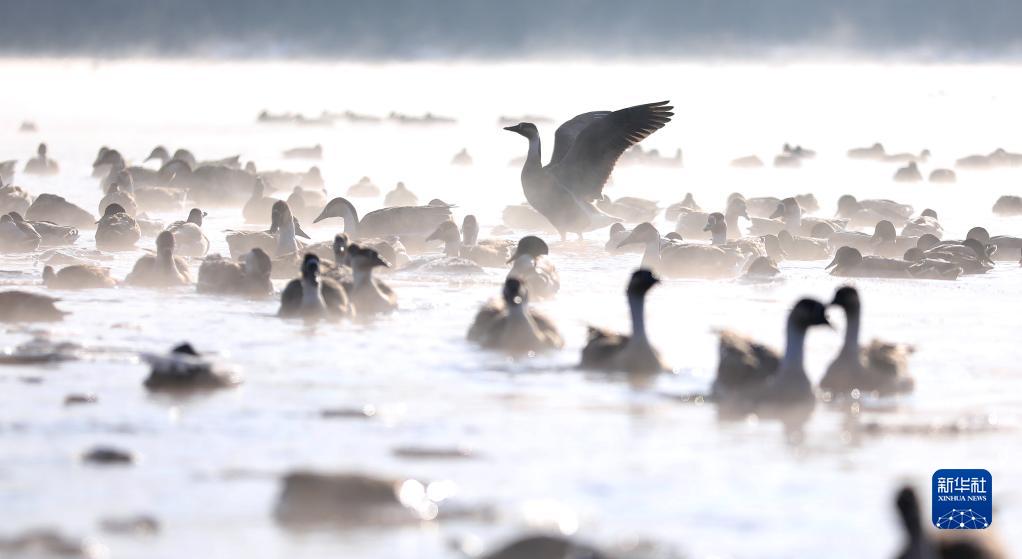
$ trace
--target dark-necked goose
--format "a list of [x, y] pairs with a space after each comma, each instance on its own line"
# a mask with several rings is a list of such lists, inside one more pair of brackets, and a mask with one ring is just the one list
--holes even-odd
[[132, 250], [140, 239], [142, 235], [141, 230], [136, 220], [126, 213], [119, 204], [112, 204], [106, 207], [103, 217], [98, 221], [95, 237], [97, 249], [105, 251], [119, 251]]
[[114, 182], [108, 187], [104, 196], [99, 203], [99, 214], [103, 216], [107, 207], [112, 204], [119, 204], [129, 216], [135, 217], [138, 212], [138, 206], [135, 197], [130, 191], [124, 190], [118, 182]]
[[265, 224], [269, 223], [267, 218], [271, 215], [272, 207], [278, 200], [274, 198], [266, 196], [266, 186], [263, 178], [258, 177], [254, 184], [251, 197], [246, 201], [242, 209], [242, 214], [246, 223], [253, 224]]
[[857, 200], [855, 196], [845, 194], [839, 198], [836, 217], [848, 220], [850, 227], [868, 228], [874, 227], [878, 221], [889, 220], [896, 226], [904, 226], [914, 210], [912, 206], [898, 203], [890, 200], [876, 199]]
[[592, 203], [602, 197], [603, 188], [617, 161], [624, 151], [666, 125], [674, 114], [668, 101], [640, 105], [616, 111], [596, 111], [579, 115], [561, 125], [556, 131], [554, 149], [549, 163], [544, 167], [542, 163], [540, 137], [535, 124], [525, 122], [504, 128], [528, 138], [529, 150], [521, 174], [521, 182], [525, 196], [531, 206], [546, 217], [560, 232], [562, 239], [569, 233], [577, 233], [580, 237], [584, 233], [610, 225], [615, 220], [596, 208]]
[[257, 247], [247, 253], [238, 261], [226, 259], [218, 254], [210, 255], [204, 259], [198, 270], [197, 291], [201, 293], [235, 295], [252, 298], [264, 297], [273, 294], [273, 286], [271, 280], [272, 262], [269, 256], [261, 249]]
[[379, 196], [381, 192], [379, 187], [372, 182], [369, 177], [364, 176], [355, 184], [350, 186], [346, 191], [346, 195], [350, 197], [363, 197], [367, 198]]
[[692, 193], [688, 192], [681, 202], [677, 202], [669, 205], [665, 210], [665, 219], [668, 221], [676, 221], [682, 210], [693, 211], [703, 211], [699, 204], [695, 201]]
[[144, 287], [171, 287], [190, 284], [191, 280], [187, 265], [184, 260], [179, 257], [174, 256], [175, 243], [174, 236], [170, 232], [164, 231], [159, 234], [156, 240], [156, 254], [143, 256], [138, 260], [124, 281], [129, 285]]
[[288, 283], [281, 295], [281, 304], [277, 315], [283, 318], [326, 319], [335, 320], [354, 315], [345, 290], [330, 278], [319, 278], [319, 257], [313, 254], [306, 254], [301, 265], [301, 277]]
[[555, 325], [548, 319], [529, 306], [529, 291], [518, 278], [510, 277], [505, 280], [501, 299], [487, 304], [478, 312], [467, 334], [468, 340], [475, 342], [486, 348], [499, 350], [517, 355], [562, 348], [563, 341]]
[[109, 269], [90, 265], [75, 265], [67, 266], [56, 272], [52, 266], [46, 265], [43, 270], [42, 278], [44, 285], [51, 289], [85, 289], [108, 288], [116, 286], [116, 282], [110, 275]]
[[526, 236], [519, 240], [514, 253], [507, 262], [512, 263], [512, 267], [507, 276], [508, 278], [515, 277], [523, 281], [528, 291], [533, 297], [540, 299], [553, 297], [559, 290], [560, 284], [559, 275], [553, 263], [549, 258], [549, 248], [543, 239], [533, 236]]
[[29, 225], [39, 234], [41, 239], [40, 246], [47, 247], [66, 246], [73, 245], [80, 235], [77, 227], [59, 225], [48, 221], [30, 221], [26, 220], [17, 212], [9, 212], [8, 214], [15, 222]]
[[584, 369], [636, 373], [654, 373], [668, 370], [661, 360], [658, 352], [649, 342], [645, 325], [645, 298], [649, 290], [660, 281], [649, 269], [640, 269], [632, 274], [626, 293], [631, 317], [632, 330], [631, 336], [591, 327], [588, 330], [588, 341], [582, 352], [580, 367]]
[[270, 216], [270, 229], [266, 231], [228, 231], [226, 237], [231, 256], [236, 259], [256, 247], [260, 248], [272, 257], [277, 258], [299, 254], [304, 247], [296, 237], [300, 236], [308, 239], [309, 237], [302, 229], [297, 219], [293, 216], [287, 203], [278, 199], [271, 207]]

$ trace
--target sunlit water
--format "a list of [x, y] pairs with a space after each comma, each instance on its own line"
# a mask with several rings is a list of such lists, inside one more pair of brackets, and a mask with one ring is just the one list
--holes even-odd
[[[733, 328], [779, 347], [787, 309], [801, 295], [827, 298], [841, 282], [823, 272], [823, 263], [783, 263], [784, 280], [765, 285], [728, 281], [667, 281], [650, 293], [649, 331], [674, 372], [645, 385], [574, 371], [587, 323], [627, 329], [623, 287], [639, 256], [607, 256], [601, 231], [582, 242], [549, 239], [564, 285], [556, 300], [538, 305], [560, 325], [567, 347], [552, 355], [515, 362], [468, 345], [463, 336], [479, 304], [498, 292], [502, 270], [471, 279], [391, 276], [401, 311], [367, 325], [325, 325], [312, 329], [273, 317], [277, 304], [201, 296], [188, 289], [166, 293], [131, 288], [58, 294], [71, 316], [57, 326], [3, 326], [0, 345], [12, 347], [40, 333], [84, 346], [84, 360], [49, 367], [0, 367], [0, 535], [42, 525], [98, 540], [113, 557], [453, 557], [452, 540], [486, 548], [526, 530], [558, 530], [609, 546], [634, 539], [653, 540], [692, 557], [882, 557], [894, 555], [902, 539], [891, 496], [906, 481], [920, 489], [927, 515], [929, 479], [936, 468], [987, 468], [995, 476], [995, 528], [1016, 557], [1022, 549], [1022, 468], [1018, 463], [1022, 347], [1017, 338], [1022, 273], [1014, 262], [955, 282], [857, 280], [865, 304], [864, 334], [913, 344], [916, 393], [855, 419], [821, 405], [796, 444], [770, 421], [719, 424], [712, 406], [681, 403], [671, 396], [706, 390], [715, 372], [717, 328]], [[525, 140], [498, 127], [498, 115], [543, 114], [561, 120], [586, 111], [671, 98], [678, 114], [644, 144], [668, 153], [684, 148], [685, 169], [620, 167], [607, 193], [676, 202], [689, 190], [704, 207], [719, 208], [732, 190], [751, 196], [814, 192], [829, 216], [840, 194], [890, 198], [939, 211], [948, 238], [961, 238], [970, 226], [983, 224], [994, 234], [1022, 234], [1022, 221], [993, 218], [989, 208], [1000, 194], [1020, 193], [1022, 172], [960, 172], [957, 185], [894, 184], [894, 165], [847, 161], [844, 150], [882, 140], [890, 152], [933, 150], [923, 173], [968, 154], [1021, 148], [1018, 67], [801, 65], [795, 66], [492, 65], [98, 64], [83, 62], [5, 62], [0, 120], [0, 159], [27, 158], [42, 139], [64, 170], [53, 178], [16, 177], [32, 193], [57, 192], [95, 213], [101, 194], [89, 167], [100, 145], [114, 146], [137, 163], [157, 144], [189, 148], [202, 160], [239, 153], [263, 168], [306, 169], [307, 163], [281, 160], [282, 149], [322, 143], [326, 158], [319, 163], [333, 196], [366, 174], [386, 191], [401, 179], [424, 200], [434, 197], [457, 203], [456, 218], [475, 212], [486, 231], [498, 224], [503, 206], [524, 200], [512, 158], [525, 154]], [[299, 468], [454, 481], [461, 503], [494, 509], [493, 521], [428, 523], [407, 528], [301, 532], [280, 528], [271, 517], [282, 473]], [[147, 395], [138, 351], [162, 351], [184, 339], [241, 367], [247, 381], [239, 388], [185, 401]], [[434, 113], [458, 118], [457, 126], [339, 125], [327, 128], [256, 124], [261, 110]], [[733, 170], [725, 163], [752, 152], [769, 162], [785, 141], [817, 149], [820, 155], [799, 170]], [[158, 537], [103, 534], [99, 518], [149, 513], [163, 525]], [[142, 460], [130, 468], [88, 468], [77, 457], [96, 443], [133, 449]], [[817, 381], [842, 340], [825, 329], [809, 334], [806, 370]], [[470, 460], [423, 460], [397, 457], [395, 447], [470, 448]], [[1, 268], [30, 274], [5, 280], [20, 287], [38, 285], [41, 267], [31, 256], [0, 256]], [[240, 211], [213, 211], [205, 227], [215, 250], [227, 252], [222, 230], [240, 224]], [[322, 409], [375, 407], [370, 419], [322, 419]], [[64, 408], [64, 396], [77, 391], [98, 394], [98, 404]], [[118, 278], [126, 274], [140, 253], [119, 254], [111, 264]], [[901, 434], [865, 434], [851, 426], [879, 421]], [[465, 146], [476, 160], [471, 168], [452, 167], [449, 158]], [[38, 122], [39, 134], [15, 132], [24, 118]], [[354, 200], [362, 214], [382, 204], [378, 200]], [[329, 239], [334, 228], [313, 228], [316, 239]], [[539, 125], [545, 139], [552, 139], [554, 125]], [[89, 233], [77, 245], [94, 246]]]

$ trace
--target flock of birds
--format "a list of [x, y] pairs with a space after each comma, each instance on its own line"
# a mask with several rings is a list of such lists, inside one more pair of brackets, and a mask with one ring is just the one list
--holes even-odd
[[[425, 204], [402, 183], [385, 195], [385, 206], [361, 216], [349, 199], [383, 194], [367, 176], [347, 190], [347, 197], [328, 197], [317, 167], [303, 173], [258, 170], [253, 162], [243, 166], [237, 157], [201, 162], [187, 150], [154, 149], [145, 161], [158, 161], [158, 169], [130, 165], [118, 150], [102, 147], [92, 167], [104, 193], [98, 217], [55, 194], [32, 195], [20, 187], [0, 182], [0, 253], [40, 253], [43, 285], [51, 289], [111, 288], [122, 284], [153, 289], [194, 285], [200, 293], [256, 298], [277, 296], [272, 280], [289, 279], [279, 296], [279, 316], [286, 319], [339, 320], [390, 313], [398, 308], [399, 295], [376, 270], [391, 269], [444, 274], [474, 274], [486, 268], [508, 269], [499, 297], [481, 307], [466, 337], [483, 347], [520, 356], [564, 347], [555, 322], [530, 305], [535, 301], [555, 297], [562, 285], [548, 245], [540, 236], [481, 239], [478, 220], [472, 214], [455, 223], [451, 204], [435, 199]], [[635, 198], [608, 199], [602, 191], [621, 156], [671, 121], [673, 108], [666, 101], [579, 115], [558, 127], [550, 158], [544, 166], [537, 125], [525, 121], [505, 128], [529, 141], [520, 181], [528, 204], [505, 209], [505, 233], [524, 222], [566, 237], [609, 228], [608, 254], [641, 253], [641, 265], [629, 278], [626, 295], [632, 326], [628, 334], [591, 328], [579, 362], [583, 369], [648, 374], [668, 370], [646, 333], [645, 295], [664, 278], [746, 278], [765, 281], [781, 273], [777, 264], [784, 260], [830, 261], [826, 268], [836, 277], [950, 280], [991, 270], [997, 260], [1019, 260], [1022, 238], [990, 235], [983, 227], [973, 228], [963, 240], [946, 240], [937, 212], [887, 200], [860, 200], [849, 194], [841, 197], [834, 217], [814, 217], [820, 206], [812, 194], [780, 198], [730, 195], [721, 211], [703, 211], [691, 194], [664, 209], [675, 229], [663, 235], [651, 222], [660, 210], [657, 202]], [[720, 333], [720, 359], [709, 398], [726, 414], [803, 417], [815, 407], [818, 396], [802, 365], [806, 334], [813, 326], [828, 325], [827, 307], [839, 307], [847, 318], [844, 344], [819, 384], [828, 401], [855, 399], [866, 393], [884, 396], [912, 391], [914, 383], [906, 367], [911, 347], [877, 341], [860, 345], [861, 299], [855, 287], [839, 288], [830, 302], [800, 299], [789, 312], [783, 353], [730, 331]], [[0, 321], [57, 321], [65, 315], [48, 296], [25, 291], [0, 291]], [[202, 207], [239, 209], [246, 224], [269, 226], [264, 230], [226, 231], [229, 256], [210, 254]], [[120, 281], [90, 260], [105, 252], [136, 251], [144, 239], [155, 238], [155, 250], [140, 257], [129, 274]], [[331, 242], [312, 243], [301, 225], [339, 218], [344, 224]], [[849, 151], [848, 157], [906, 162], [913, 167], [928, 156], [889, 155], [878, 145]], [[61, 172], [42, 144], [23, 172], [44, 175]], [[774, 164], [789, 167], [815, 154], [810, 150], [786, 145]], [[145, 213], [176, 210], [194, 204], [184, 220], [164, 224]], [[81, 229], [95, 229], [95, 250], [75, 247]], [[288, 151], [288, 156], [321, 156], [321, 146]], [[1011, 161], [1012, 154], [998, 150], [983, 161]], [[994, 211], [1010, 216], [1012, 201], [1005, 196]], [[194, 281], [189, 262], [201, 258]], [[949, 173], [936, 173], [930, 180], [951, 180]], [[291, 190], [286, 200], [270, 195]], [[736, 166], [755, 165], [745, 157]], [[968, 158], [963, 167], [982, 164]]]

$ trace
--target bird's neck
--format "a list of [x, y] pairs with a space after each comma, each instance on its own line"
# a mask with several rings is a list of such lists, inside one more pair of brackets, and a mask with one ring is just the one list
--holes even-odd
[[159, 270], [168, 271], [176, 268], [173, 255], [173, 251], [159, 248], [157, 250], [156, 259]]
[[638, 294], [628, 294], [628, 302], [632, 325], [632, 340], [638, 343], [647, 343], [647, 338], [644, 316], [645, 312], [644, 295]]
[[860, 318], [860, 313], [859, 309], [846, 309], [846, 318], [847, 316], [844, 344], [841, 351], [841, 356], [858, 356], [860, 351], [859, 344]]
[[289, 215], [279, 227], [277, 248], [277, 252], [276, 256], [280, 256], [291, 253], [295, 253], [298, 249], [293, 219]]
[[367, 286], [373, 286], [372, 277], [372, 268], [359, 266], [352, 269], [353, 279], [353, 285], [355, 289], [361, 289]]
[[785, 353], [778, 371], [779, 378], [790, 380], [800, 379], [807, 380], [804, 368], [804, 344], [806, 333], [806, 329], [793, 324], [788, 324], [787, 329], [787, 336]]
[[320, 284], [315, 274], [303, 274], [302, 281], [302, 305], [307, 308], [325, 307], [325, 303], [321, 295]]
[[444, 252], [447, 257], [456, 257], [460, 255], [462, 246], [460, 236], [452, 236], [453, 237], [444, 240], [445, 244]]
[[344, 208], [342, 218], [344, 222], [344, 227], [343, 232], [348, 235], [349, 239], [353, 240], [358, 238], [358, 230], [359, 222], [357, 214], [349, 208]]
[[531, 136], [528, 138], [529, 144], [528, 152], [525, 163], [523, 167], [523, 173], [539, 170], [542, 166], [541, 151], [541, 142], [539, 136]]
[[727, 228], [717, 228], [712, 231], [712, 245], [722, 245], [727, 243]]

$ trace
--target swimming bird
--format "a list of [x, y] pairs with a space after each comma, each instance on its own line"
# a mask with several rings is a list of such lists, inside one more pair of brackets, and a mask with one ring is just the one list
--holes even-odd
[[179, 255], [200, 257], [206, 255], [209, 249], [209, 241], [201, 228], [203, 219], [207, 214], [198, 208], [192, 208], [185, 221], [176, 221], [167, 226], [166, 230], [172, 233], [175, 237], [176, 251]]
[[444, 242], [444, 252], [446, 256], [466, 258], [481, 266], [488, 267], [502, 268], [506, 266], [510, 252], [509, 247], [505, 246], [467, 245], [463, 244], [461, 234], [457, 225], [453, 222], [448, 221], [440, 224], [436, 230], [428, 237], [426, 241], [438, 240]]
[[514, 254], [506, 261], [512, 263], [512, 269], [507, 273], [508, 278], [515, 277], [523, 282], [529, 294], [537, 299], [543, 299], [553, 297], [560, 289], [559, 273], [549, 257], [549, 248], [545, 241], [535, 236], [526, 236], [518, 241]]
[[679, 213], [683, 210], [694, 211], [702, 211], [702, 209], [694, 199], [692, 192], [687, 192], [682, 201], [671, 204], [665, 209], [665, 219], [669, 221], [677, 221]]
[[174, 235], [168, 231], [163, 231], [156, 237], [156, 255], [144, 255], [135, 264], [132, 270], [125, 279], [125, 284], [142, 287], [171, 287], [190, 284], [191, 280], [187, 265], [183, 259], [174, 255], [175, 243]]
[[408, 190], [404, 182], [398, 182], [395, 188], [387, 193], [384, 198], [384, 207], [415, 206], [419, 205], [419, 199], [415, 194]]
[[994, 261], [1015, 261], [1014, 257], [1022, 247], [1022, 238], [1013, 236], [1002, 235], [990, 236], [988, 231], [982, 227], [974, 227], [967, 234], [967, 239], [974, 239], [984, 246], [991, 246], [996, 247], [996, 251], [987, 255]]
[[297, 240], [298, 235], [307, 239], [310, 237], [302, 230], [297, 219], [293, 217], [289, 207], [285, 201], [277, 200], [272, 206], [270, 214], [270, 228], [266, 231], [228, 231], [226, 237], [231, 257], [236, 259], [254, 248], [258, 247], [275, 259], [290, 255], [295, 257], [305, 247]]
[[1022, 196], [1009, 195], [1005, 195], [998, 198], [992, 208], [992, 212], [996, 215], [1004, 217], [1012, 217], [1022, 215]]
[[941, 266], [926, 260], [914, 262], [898, 259], [871, 256], [863, 257], [860, 251], [851, 247], [843, 246], [838, 248], [833, 259], [825, 268], [831, 270], [831, 275], [841, 277], [879, 278], [930, 279], [955, 280], [962, 272], [962, 268]]
[[509, 254], [514, 251], [516, 245], [516, 241], [505, 239], [479, 239], [480, 226], [475, 215], [471, 214], [467, 214], [463, 219], [461, 229], [462, 243], [463, 247], [471, 247], [478, 246], [498, 252], [506, 252]]
[[579, 115], [561, 125], [555, 133], [555, 143], [550, 162], [542, 167], [540, 137], [535, 124], [525, 122], [504, 128], [528, 138], [529, 144], [528, 154], [522, 170], [521, 181], [525, 196], [530, 205], [546, 217], [556, 227], [563, 240], [569, 232], [580, 235], [609, 225], [615, 220], [598, 209], [592, 203], [601, 198], [603, 188], [621, 154], [628, 148], [636, 144], [667, 124], [673, 115], [668, 101], [640, 105], [616, 111], [596, 111]]
[[314, 224], [329, 218], [339, 217], [344, 220], [344, 232], [354, 241], [375, 238], [382, 238], [393, 235], [399, 237], [402, 243], [411, 251], [420, 252], [425, 249], [425, 239], [437, 229], [441, 223], [452, 220], [451, 206], [438, 201], [433, 201], [425, 206], [404, 206], [379, 209], [368, 213], [359, 219], [357, 211], [352, 203], [343, 197], [338, 197], [331, 200], [314, 221]]
[[22, 291], [11, 290], [0, 292], [0, 322], [49, 322], [62, 320], [65, 315], [71, 314], [57, 309], [55, 304], [59, 299], [39, 294]]
[[529, 293], [523, 282], [514, 277], [508, 277], [504, 283], [501, 300], [492, 301], [479, 310], [467, 334], [468, 340], [479, 344], [485, 348], [500, 350], [514, 355], [518, 355], [563, 348], [563, 340], [553, 322], [529, 306]]
[[919, 182], [923, 180], [921, 173], [918, 168], [918, 164], [914, 161], [908, 163], [905, 167], [899, 168], [894, 175], [894, 180], [897, 182]]
[[310, 147], [298, 147], [284, 150], [282, 154], [285, 159], [312, 159], [317, 160], [322, 158], [323, 154], [323, 149], [321, 144], [317, 144]]
[[753, 259], [746, 268], [743, 274], [743, 278], [750, 279], [764, 279], [776, 277], [781, 274], [776, 262], [768, 256], [760, 256]]
[[75, 265], [67, 266], [56, 272], [52, 266], [46, 265], [43, 270], [42, 279], [45, 286], [52, 289], [85, 289], [108, 288], [115, 287], [117, 282], [110, 276], [110, 269], [89, 265]]
[[915, 382], [907, 371], [907, 358], [912, 352], [912, 347], [874, 340], [865, 348], [859, 346], [861, 307], [859, 292], [853, 287], [845, 286], [838, 289], [831, 304], [842, 308], [846, 317], [844, 345], [837, 356], [829, 366], [820, 384], [820, 388], [836, 395], [849, 395], [854, 389], [866, 393], [876, 393], [881, 396], [912, 391]]
[[142, 359], [150, 365], [150, 373], [143, 385], [150, 391], [187, 393], [200, 390], [209, 390], [235, 386], [242, 381], [241, 376], [235, 369], [212, 360], [198, 353], [189, 342], [174, 347], [168, 354], [159, 354], [145, 353], [141, 355]]
[[0, 184], [0, 214], [4, 214], [13, 211], [23, 215], [27, 212], [34, 199], [27, 191], [20, 187], [12, 184], [4, 185]]
[[397, 309], [398, 305], [396, 293], [387, 285], [373, 276], [373, 269], [379, 267], [390, 267], [389, 263], [379, 256], [378, 252], [373, 249], [353, 244], [348, 246], [347, 252], [352, 272], [352, 281], [342, 285], [357, 313], [361, 316], [390, 313]]
[[556, 229], [549, 221], [549, 220], [527, 203], [511, 205], [506, 206], [502, 212], [502, 223], [507, 227], [513, 230], [522, 231], [536, 231], [550, 233], [557, 233]]
[[110, 185], [98, 206], [100, 215], [104, 215], [106, 208], [110, 205], [115, 203], [121, 206], [129, 216], [135, 217], [138, 212], [138, 206], [134, 196], [130, 191], [123, 190], [120, 184], [116, 182]]
[[851, 195], [845, 194], [839, 198], [836, 217], [848, 220], [849, 227], [874, 227], [880, 220], [887, 220], [898, 226], [903, 226], [912, 214], [913, 210], [912, 206], [898, 203], [890, 200], [880, 199], [868, 199], [860, 201]]
[[322, 189], [307, 189], [300, 186], [296, 186], [286, 200], [294, 215], [298, 219], [307, 223], [318, 215], [321, 209], [325, 207], [328, 202], [326, 190]]
[[313, 254], [306, 254], [303, 259], [300, 278], [291, 280], [287, 285], [281, 295], [281, 304], [277, 315], [283, 318], [327, 319], [334, 320], [355, 315], [345, 290], [331, 279], [319, 277], [320, 258]]
[[458, 153], [454, 155], [451, 161], [451, 165], [462, 166], [469, 166], [473, 164], [473, 160], [466, 148], [462, 148]]
[[957, 182], [957, 176], [954, 170], [944, 168], [939, 168], [931, 171], [928, 177], [928, 181], [931, 183], [952, 184]]
[[643, 223], [636, 226], [634, 230], [620, 243], [621, 247], [637, 243], [645, 246], [641, 267], [655, 271], [659, 275], [675, 278], [723, 278], [737, 276], [744, 261], [741, 254], [736, 251], [710, 245], [678, 242], [662, 238], [653, 224]]
[[[745, 201], [747, 214], [744, 216], [747, 218], [769, 218], [776, 210], [778, 205], [782, 203], [784, 199], [771, 196], [746, 198], [741, 194], [736, 192], [729, 195], [728, 202], [735, 198], [739, 198]], [[813, 193], [806, 193], [792, 196], [799, 205], [803, 213], [811, 213], [819, 210], [819, 204]]]
[[226, 259], [218, 254], [207, 256], [199, 267], [197, 283], [197, 292], [202, 293], [236, 295], [251, 298], [264, 297], [273, 294], [273, 286], [271, 280], [272, 262], [269, 256], [261, 249], [257, 247], [242, 256], [240, 261]]
[[754, 413], [802, 415], [811, 411], [816, 403], [812, 385], [805, 372], [803, 362], [805, 338], [810, 327], [821, 325], [829, 326], [825, 306], [817, 300], [806, 298], [798, 301], [788, 315], [786, 329], [786, 346], [783, 356], [772, 349], [731, 331], [720, 331], [719, 361], [715, 380], [712, 385], [712, 395], [726, 415], [743, 415]]
[[[694, 240], [709, 240], [710, 236], [706, 227], [710, 212], [706, 212], [681, 208], [677, 213], [675, 231], [685, 239]], [[738, 218], [750, 219], [747, 211], [745, 199], [740, 196], [729, 198], [723, 215], [729, 237], [736, 238], [741, 236]]]
[[90, 230], [96, 228], [96, 218], [90, 213], [60, 196], [45, 193], [38, 196], [25, 212], [25, 218], [31, 221], [46, 221], [61, 225], [73, 227], [84, 230]]
[[780, 248], [784, 253], [784, 258], [791, 260], [802, 261], [808, 261], [823, 260], [831, 257], [831, 246], [826, 239], [819, 239], [811, 237], [797, 236], [792, 234], [786, 230], [782, 230], [775, 236]]
[[615, 222], [609, 229], [609, 236], [608, 240], [605, 244], [605, 250], [611, 254], [638, 253], [642, 253], [644, 249], [642, 245], [638, 244], [633, 244], [623, 247], [619, 247], [619, 244], [630, 235], [631, 231], [627, 229], [624, 225], [619, 222]]
[[364, 175], [358, 182], [347, 189], [346, 196], [353, 197], [375, 197], [380, 195], [380, 188], [372, 182], [370, 178]]
[[985, 273], [995, 267], [994, 263], [991, 257], [997, 251], [997, 247], [992, 245], [985, 245], [975, 238], [968, 238], [963, 241], [938, 241], [933, 235], [925, 235], [917, 241], [917, 248], [922, 252], [922, 259], [948, 262], [960, 267], [965, 274], [980, 274]]
[[75, 227], [59, 225], [48, 221], [32, 221], [26, 220], [17, 212], [9, 212], [8, 214], [15, 222], [28, 224], [39, 234], [41, 239], [40, 246], [46, 247], [63, 246], [73, 245], [79, 236], [79, 230]]
[[631, 317], [632, 331], [630, 335], [621, 334], [589, 326], [588, 331], [588, 341], [582, 351], [580, 367], [584, 369], [636, 373], [653, 373], [669, 370], [662, 361], [657, 350], [649, 343], [645, 323], [645, 299], [648, 291], [660, 281], [652, 271], [642, 268], [632, 274], [626, 292]]
[[4, 161], [0, 161], [0, 186], [5, 182], [9, 183], [13, 181], [14, 175], [16, 170], [17, 160], [6, 160]]
[[267, 217], [271, 215], [272, 207], [279, 200], [265, 195], [266, 187], [263, 178], [259, 177], [254, 184], [251, 197], [246, 201], [242, 209], [242, 214], [246, 223], [255, 224], [262, 224], [269, 223]]
[[39, 143], [37, 150], [37, 155], [26, 163], [24, 170], [25, 174], [49, 176], [48, 175], [56, 175], [59, 171], [59, 167], [58, 163], [47, 156], [47, 145], [44, 143]]
[[[773, 220], [779, 218], [783, 223], [782, 229], [786, 230], [795, 235], [812, 235], [814, 229], [821, 225], [825, 226], [832, 231], [841, 231], [845, 229], [848, 223], [847, 219], [808, 217], [803, 215], [803, 210], [795, 197], [788, 197], [781, 201], [769, 218]], [[750, 229], [750, 234], [757, 235], [772, 233], [777, 234], [780, 230], [768, 230], [759, 224], [764, 223], [754, 220]]]
[[647, 221], [653, 221], [661, 210], [656, 202], [636, 197], [623, 197], [613, 200], [604, 195], [594, 203], [598, 209], [612, 217], [627, 223], [637, 223]]
[[9, 214], [3, 214], [0, 218], [0, 252], [6, 253], [11, 252], [30, 252], [36, 250], [40, 245], [41, 241], [41, 237], [37, 231], [29, 224], [23, 221], [16, 220]]
[[117, 251], [132, 250], [141, 238], [142, 234], [139, 226], [135, 219], [128, 215], [118, 203], [107, 206], [104, 215], [97, 223], [96, 236], [96, 248], [106, 251]]
[[729, 240], [729, 232], [725, 216], [718, 212], [709, 214], [703, 230], [711, 232], [711, 245], [717, 247], [737, 252], [744, 262], [760, 256], [766, 256], [766, 251], [762, 237], [740, 238]]
[[869, 147], [854, 148], [847, 150], [847, 157], [851, 159], [858, 159], [882, 161], [887, 155], [884, 146], [878, 142]]
[[907, 222], [902, 229], [901, 235], [907, 237], [921, 237], [922, 235], [929, 234], [933, 235], [939, 239], [943, 237], [943, 229], [938, 220], [938, 214], [933, 210], [928, 208], [923, 210], [919, 216]]

